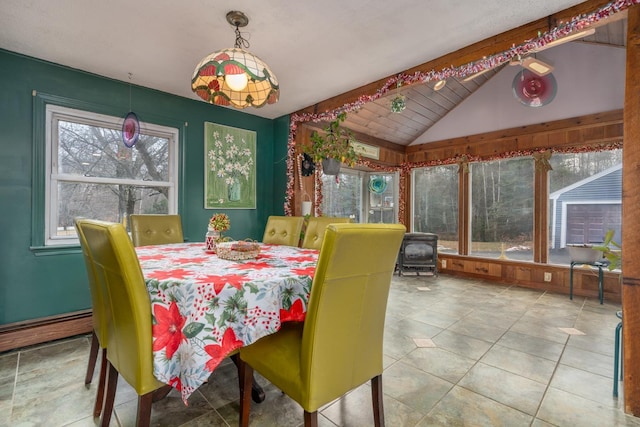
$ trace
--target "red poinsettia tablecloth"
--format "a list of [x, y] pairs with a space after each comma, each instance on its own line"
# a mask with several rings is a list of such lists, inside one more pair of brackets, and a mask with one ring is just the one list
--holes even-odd
[[180, 390], [185, 403], [193, 391], [205, 382], [220, 362], [234, 350], [254, 342], [264, 336], [276, 332], [284, 321], [299, 321], [304, 319], [313, 276], [319, 251], [278, 245], [263, 245], [257, 258], [244, 261], [226, 261], [204, 251], [205, 243], [182, 243], [168, 245], [146, 246], [136, 248], [151, 301], [153, 330], [154, 374], [158, 380], [171, 385]]

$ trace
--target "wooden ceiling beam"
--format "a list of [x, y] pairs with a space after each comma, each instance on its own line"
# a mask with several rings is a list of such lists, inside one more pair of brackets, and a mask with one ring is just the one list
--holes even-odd
[[451, 66], [458, 67], [481, 59], [485, 57], [508, 51], [514, 45], [519, 45], [525, 41], [538, 37], [538, 33], [543, 33], [557, 26], [562, 22], [567, 22], [577, 16], [591, 13], [610, 3], [610, 1], [598, 0], [589, 0], [585, 2], [564, 10], [486, 39], [422, 64], [386, 77], [297, 111], [298, 114], [315, 114], [334, 110], [348, 104], [356, 102], [363, 95], [374, 95], [391, 78], [403, 73], [409, 75], [419, 72], [426, 73], [432, 70], [441, 70]]

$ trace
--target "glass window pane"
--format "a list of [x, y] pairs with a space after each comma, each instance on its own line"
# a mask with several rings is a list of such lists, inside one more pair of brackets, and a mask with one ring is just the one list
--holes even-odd
[[532, 243], [533, 227], [533, 199], [534, 169], [533, 160], [529, 157], [516, 158], [475, 163], [471, 164], [471, 255], [494, 258], [503, 257], [510, 259], [529, 261], [533, 259]]
[[322, 198], [321, 209], [324, 216], [347, 217], [352, 218], [352, 222], [361, 223], [363, 178], [360, 174], [345, 172], [341, 172], [336, 180], [336, 176], [322, 175]]
[[62, 182], [58, 184], [58, 195], [65, 203], [58, 203], [58, 217], [57, 230], [53, 237], [75, 237], [74, 222], [74, 217], [82, 217], [113, 222], [122, 222], [122, 212], [130, 212], [142, 214], [168, 214], [167, 187], [144, 187], [128, 185], [97, 184]]
[[413, 232], [426, 232], [438, 234], [438, 251], [446, 253], [458, 253], [458, 185], [459, 177], [457, 164], [456, 165], [438, 166], [415, 169], [413, 173]]
[[565, 246], [569, 244], [589, 244], [602, 242], [605, 234], [610, 229], [614, 230], [614, 240], [621, 244], [622, 239], [621, 230], [622, 160], [622, 149], [606, 151], [576, 153], [554, 154], [550, 160], [552, 169], [549, 173], [549, 262], [555, 264], [570, 264], [570, 258]]
[[58, 173], [92, 177], [145, 180], [146, 181], [169, 181], [169, 139], [142, 134], [136, 144], [130, 149], [123, 144], [121, 130], [59, 120], [58, 125]]

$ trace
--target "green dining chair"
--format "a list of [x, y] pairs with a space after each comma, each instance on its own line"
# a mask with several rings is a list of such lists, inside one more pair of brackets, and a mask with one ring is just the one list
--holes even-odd
[[78, 220], [78, 225], [85, 238], [94, 269], [96, 281], [106, 289], [108, 314], [106, 342], [108, 370], [106, 391], [101, 426], [108, 426], [112, 415], [118, 378], [120, 376], [133, 387], [139, 397], [136, 421], [136, 425], [150, 425], [151, 403], [156, 395], [168, 392], [170, 387], [159, 381], [153, 376], [153, 368], [151, 306], [141, 269], [135, 250], [122, 224], [90, 220]]
[[305, 426], [317, 426], [317, 412], [319, 408], [370, 380], [373, 402], [374, 422], [376, 426], [384, 426], [382, 382], [383, 362], [383, 333], [388, 295], [397, 254], [406, 229], [401, 224], [331, 224], [327, 228], [317, 264], [307, 308], [306, 321], [285, 323], [280, 330], [240, 350], [241, 393], [240, 406], [240, 426], [249, 426], [250, 392], [254, 369], [303, 407]]
[[301, 247], [320, 250], [327, 225], [334, 223], [350, 223], [351, 219], [347, 217], [326, 217], [322, 216], [320, 217], [309, 217], [306, 228], [304, 232], [304, 238]]
[[266, 224], [262, 241], [264, 243], [291, 246], [298, 246], [304, 220], [304, 217], [300, 216], [269, 216]]
[[108, 314], [106, 304], [107, 300], [106, 289], [103, 289], [96, 277], [92, 258], [90, 254], [86, 239], [76, 219], [75, 226], [80, 243], [85, 264], [92, 303], [92, 321], [93, 325], [92, 336], [89, 359], [87, 370], [85, 377], [85, 385], [89, 385], [92, 381], [99, 351], [102, 348], [102, 357], [93, 415], [94, 418], [100, 416], [102, 409], [105, 385], [107, 365], [106, 355], [107, 335], [107, 322]]
[[136, 247], [141, 246], [176, 243], [182, 243], [184, 240], [180, 215], [148, 214], [133, 214], [129, 216], [129, 222], [131, 233], [131, 239]]

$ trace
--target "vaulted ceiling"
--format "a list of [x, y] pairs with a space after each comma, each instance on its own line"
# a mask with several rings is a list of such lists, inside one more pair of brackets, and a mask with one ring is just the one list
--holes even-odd
[[[267, 62], [278, 77], [281, 89], [280, 102], [259, 109], [249, 108], [243, 112], [267, 118], [274, 118], [293, 113], [353, 90], [437, 59], [505, 32], [549, 17], [572, 6], [590, 11], [607, 3], [597, 0], [495, 0], [488, 2], [469, 0], [404, 0], [399, 3], [366, 0], [309, 2], [233, 0], [109, 0], [55, 0], [1, 0], [0, 5], [0, 48], [126, 82], [198, 100], [190, 90], [190, 81], [195, 65], [210, 52], [233, 45], [234, 29], [224, 19], [229, 10], [241, 10], [249, 16], [249, 25], [242, 31], [251, 44], [249, 50]], [[401, 145], [409, 145], [499, 71], [495, 69], [467, 82], [452, 76], [442, 90], [434, 91], [432, 82], [401, 87], [374, 101], [366, 104], [356, 113], [348, 115], [347, 126], [358, 133]], [[583, 42], [624, 45], [626, 25], [620, 19], [601, 28]], [[407, 108], [400, 114], [391, 113], [390, 102], [398, 93], [405, 95]], [[482, 54], [471, 53], [468, 61], [479, 60]], [[523, 33], [523, 40], [532, 35]]]
[[[434, 90], [434, 82], [405, 86], [389, 92], [378, 99], [364, 104], [356, 111], [348, 115], [344, 125], [359, 135], [366, 135], [404, 146], [411, 145], [441, 119], [508, 65], [504, 64], [471, 79], [455, 77], [448, 78], [444, 87], [439, 90]], [[595, 33], [572, 43], [587, 43], [619, 47], [626, 46], [626, 20], [624, 13], [595, 27]], [[393, 112], [391, 108], [392, 100], [399, 95], [404, 95], [406, 108], [400, 113]], [[308, 123], [311, 128], [319, 129], [326, 126], [327, 122]]]

